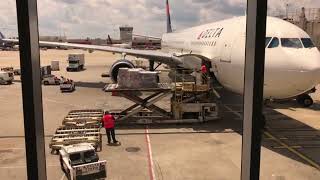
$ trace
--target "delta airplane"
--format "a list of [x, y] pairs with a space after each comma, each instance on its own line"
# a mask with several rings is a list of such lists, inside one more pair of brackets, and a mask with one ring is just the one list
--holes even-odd
[[[167, 64], [170, 68], [177, 68], [193, 69], [196, 67], [200, 67], [202, 63], [206, 64], [219, 83], [225, 88], [233, 92], [243, 94], [245, 54], [246, 16], [233, 18], [225, 20], [194, 27], [179, 31], [172, 31], [171, 24], [168, 0], [166, 0], [167, 20], [167, 33], [163, 34], [162, 39], [162, 51], [142, 50], [138, 50], [115, 47], [50, 42], [39, 41], [40, 45], [45, 45], [73, 47], [91, 50], [104, 51], [122, 54], [123, 58], [115, 62], [110, 69], [110, 76], [113, 81], [116, 81], [119, 68], [124, 67], [133, 68], [134, 66], [129, 60], [125, 59], [126, 55], [131, 55], [139, 58], [143, 58], [147, 59], [151, 62], [155, 62]], [[264, 99], [279, 99], [296, 98], [298, 103], [306, 107], [313, 104], [313, 100], [308, 94], [314, 91], [320, 79], [320, 54], [318, 50], [312, 42], [308, 34], [298, 27], [290, 23], [280, 19], [272, 17], [267, 17], [267, 25], [265, 45], [266, 49], [265, 68]], [[5, 39], [1, 40], [5, 42], [17, 42], [17, 40]]]

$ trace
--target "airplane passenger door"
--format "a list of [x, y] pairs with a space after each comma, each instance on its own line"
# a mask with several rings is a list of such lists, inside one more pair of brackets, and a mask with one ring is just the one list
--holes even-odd
[[227, 42], [225, 43], [224, 43], [221, 51], [223, 52], [221, 52], [220, 61], [222, 63], [231, 63], [231, 58], [232, 44], [231, 42]]

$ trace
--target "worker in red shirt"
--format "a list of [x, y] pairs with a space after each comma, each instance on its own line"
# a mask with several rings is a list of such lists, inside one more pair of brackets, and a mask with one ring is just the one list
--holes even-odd
[[111, 144], [111, 136], [112, 138], [113, 143], [118, 143], [118, 142], [115, 137], [115, 131], [114, 126], [115, 122], [114, 124], [115, 119], [113, 115], [112, 115], [107, 111], [106, 110], [102, 119], [102, 124], [106, 131], [106, 133], [108, 140], [108, 144]]
[[202, 65], [201, 68], [202, 82], [202, 84], [207, 84], [208, 76], [207, 67], [204, 65]]

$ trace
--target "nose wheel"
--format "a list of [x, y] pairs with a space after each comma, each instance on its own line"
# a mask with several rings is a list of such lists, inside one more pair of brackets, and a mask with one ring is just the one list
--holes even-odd
[[311, 95], [305, 94], [302, 95], [297, 97], [296, 99], [299, 104], [305, 107], [308, 107], [312, 105], [313, 103], [313, 99], [309, 96]]

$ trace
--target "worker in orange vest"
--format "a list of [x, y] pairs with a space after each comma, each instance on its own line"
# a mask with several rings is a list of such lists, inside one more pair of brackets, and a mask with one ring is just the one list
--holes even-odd
[[113, 143], [118, 143], [118, 142], [115, 137], [115, 130], [114, 128], [115, 124], [114, 126], [115, 122], [114, 124], [115, 119], [113, 115], [112, 115], [107, 111], [106, 110], [102, 119], [102, 126], [105, 128], [108, 141], [108, 144], [111, 144], [111, 136], [112, 138]]

